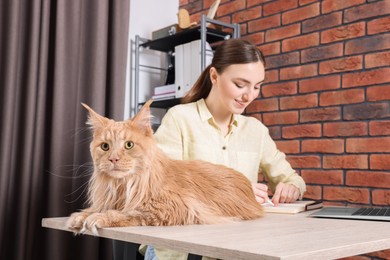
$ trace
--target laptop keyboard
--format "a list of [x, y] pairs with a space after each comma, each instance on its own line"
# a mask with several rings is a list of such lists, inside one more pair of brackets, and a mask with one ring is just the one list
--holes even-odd
[[361, 208], [352, 213], [353, 216], [390, 216], [390, 207], [380, 208], [376, 208], [373, 207], [369, 208]]

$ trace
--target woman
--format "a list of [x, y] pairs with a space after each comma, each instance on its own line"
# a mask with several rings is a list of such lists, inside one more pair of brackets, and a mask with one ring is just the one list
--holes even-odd
[[[228, 166], [242, 172], [252, 183], [253, 191], [259, 203], [264, 203], [268, 198], [268, 186], [272, 191], [273, 195], [272, 200], [273, 204], [293, 202], [302, 197], [305, 190], [305, 184], [302, 178], [294, 171], [286, 160], [284, 154], [277, 149], [266, 128], [261, 122], [252, 117], [246, 117], [241, 115], [249, 104], [259, 96], [260, 88], [265, 76], [265, 63], [262, 54], [257, 47], [242, 39], [230, 39], [222, 43], [216, 50], [211, 64], [204, 70], [195, 84], [183, 99], [181, 104], [170, 109], [164, 117], [160, 126], [155, 134], [155, 138], [160, 148], [172, 158], [189, 160], [198, 159]], [[160, 260], [167, 259], [186, 259], [186, 255], [164, 249], [156, 249], [155, 252]], [[269, 185], [257, 182], [259, 173], [263, 174]], [[148, 247], [146, 259], [152, 259], [153, 247]]]

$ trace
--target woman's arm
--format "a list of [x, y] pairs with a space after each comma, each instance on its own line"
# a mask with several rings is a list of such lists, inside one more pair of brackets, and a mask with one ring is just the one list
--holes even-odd
[[163, 118], [161, 124], [154, 135], [154, 138], [159, 148], [163, 150], [168, 156], [174, 159], [179, 159], [177, 160], [183, 159], [183, 144], [181, 131], [176, 120], [172, 110], [168, 110], [168, 111]]
[[303, 195], [306, 190], [306, 185], [304, 181], [301, 176], [299, 176], [286, 159], [285, 154], [278, 150], [275, 143], [272, 139], [267, 130], [264, 136], [265, 143], [264, 141], [263, 155], [261, 159], [260, 166], [262, 172], [265, 176], [268, 181], [271, 188], [274, 194], [272, 201], [276, 204], [280, 202], [292, 202], [303, 197]]

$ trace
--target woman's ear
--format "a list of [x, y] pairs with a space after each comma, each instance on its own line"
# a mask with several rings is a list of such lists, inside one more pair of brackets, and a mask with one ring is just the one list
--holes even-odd
[[209, 71], [210, 77], [211, 82], [213, 86], [216, 82], [218, 77], [218, 73], [216, 69], [214, 68], [216, 67], [211, 67]]

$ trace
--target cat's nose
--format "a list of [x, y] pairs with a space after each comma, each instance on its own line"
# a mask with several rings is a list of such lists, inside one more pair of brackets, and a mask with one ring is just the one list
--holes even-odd
[[110, 158], [109, 160], [114, 164], [115, 164], [120, 160], [117, 158]]

